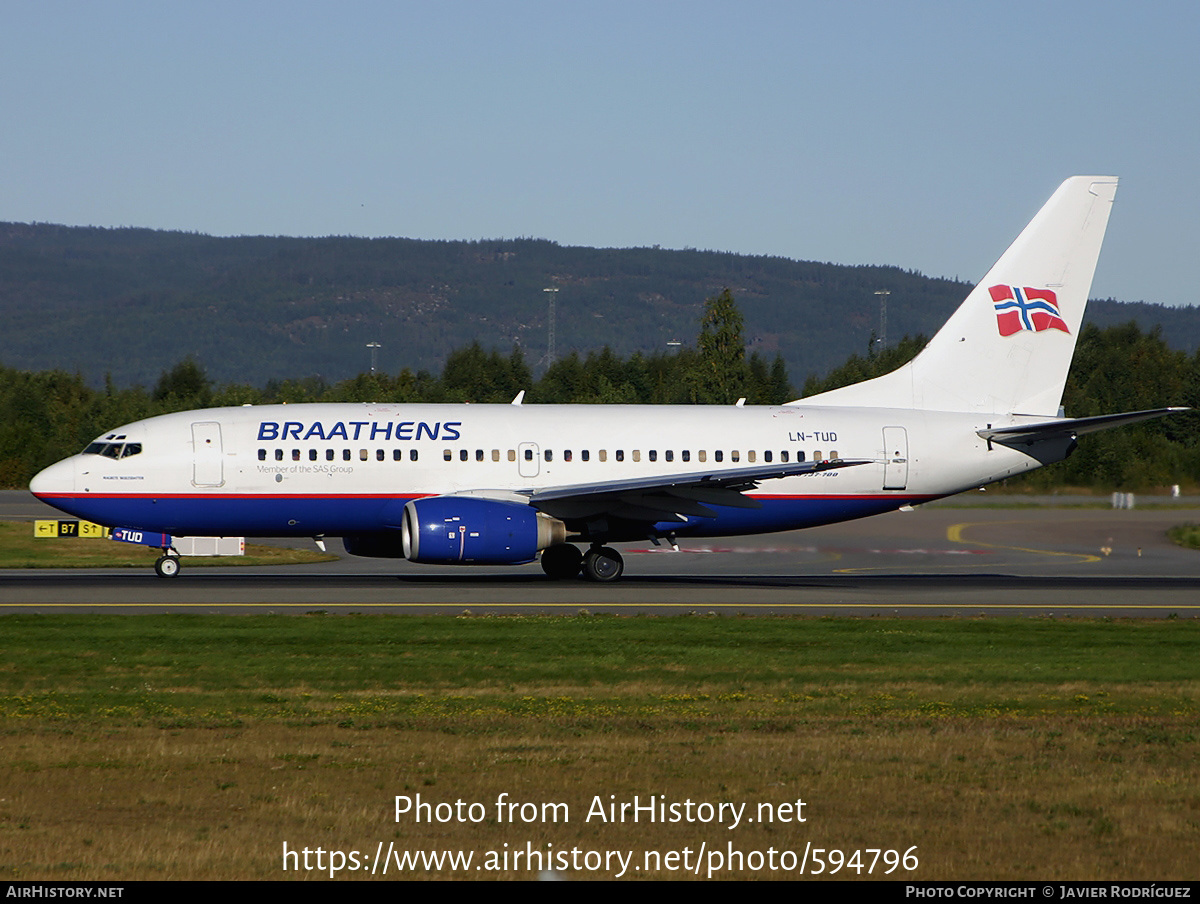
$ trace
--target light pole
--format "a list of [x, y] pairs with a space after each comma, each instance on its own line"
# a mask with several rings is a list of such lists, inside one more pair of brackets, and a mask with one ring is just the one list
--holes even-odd
[[548, 316], [548, 348], [546, 358], [546, 364], [547, 368], [553, 365], [555, 357], [555, 306], [556, 296], [559, 290], [559, 288], [545, 288], [543, 291], [548, 294], [549, 301]]
[[377, 358], [377, 352], [380, 347], [381, 349], [381, 344], [377, 342], [370, 342], [365, 345], [370, 351], [370, 372], [373, 376], [376, 372]]
[[880, 333], [879, 340], [880, 350], [886, 349], [887, 339], [887, 300], [890, 295], [890, 290], [880, 290], [873, 293], [880, 297]]

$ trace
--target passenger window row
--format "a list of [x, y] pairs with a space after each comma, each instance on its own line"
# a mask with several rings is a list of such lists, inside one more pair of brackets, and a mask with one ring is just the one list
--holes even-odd
[[[320, 450], [312, 448], [307, 451], [307, 460], [314, 462], [321, 460]], [[290, 460], [299, 462], [305, 459], [302, 450], [293, 448], [290, 453]], [[327, 461], [336, 461], [339, 457], [335, 449], [325, 449], [323, 458]], [[399, 462], [405, 459], [404, 451], [398, 448], [392, 450], [391, 460]], [[342, 449], [340, 457], [342, 461], [354, 461], [353, 449]], [[284, 449], [276, 448], [273, 455], [274, 461], [284, 461], [287, 456]], [[374, 459], [381, 462], [387, 460], [386, 449], [376, 449], [374, 453]], [[366, 449], [359, 449], [358, 454], [359, 461], [369, 461], [372, 457], [370, 451]], [[413, 448], [408, 450], [408, 461], [419, 461], [418, 449]], [[257, 454], [258, 460], [263, 461], [268, 460], [268, 450], [260, 447]]]
[[[488, 457], [483, 449], [458, 449], [458, 459], [464, 462], [472, 460], [483, 462], [489, 458], [493, 462], [501, 462], [501, 449], [492, 449]], [[675, 450], [665, 450], [660, 454], [658, 450], [648, 450], [645, 455], [648, 461], [674, 463], [677, 459]], [[778, 463], [789, 463], [793, 454], [797, 463], [806, 461], [806, 452], [783, 450], [778, 453]], [[826, 459], [818, 449], [812, 453], [812, 461], [837, 460], [838, 452], [832, 449]], [[678, 452], [678, 462], [689, 463], [693, 461], [691, 449]], [[320, 450], [311, 447], [307, 452], [307, 460], [314, 462], [321, 460]], [[561, 457], [562, 462], [572, 462], [577, 454], [572, 450], [562, 450]], [[712, 462], [722, 463], [726, 460], [724, 450], [713, 450]], [[697, 450], [694, 461], [706, 463], [710, 452], [706, 450]], [[325, 449], [323, 459], [334, 462], [339, 457], [335, 449]], [[299, 448], [290, 450], [290, 460], [300, 462], [305, 457]], [[531, 447], [521, 450], [524, 461], [534, 461], [535, 452]], [[341, 449], [340, 460], [354, 461], [353, 449]], [[405, 459], [403, 449], [392, 449], [391, 460], [398, 462]], [[357, 456], [359, 461], [369, 461], [372, 457], [369, 449], [360, 449]], [[613, 452], [614, 461], [621, 462], [626, 461], [626, 450], [618, 449]], [[768, 450], [761, 453], [763, 463], [774, 463], [775, 453]], [[588, 463], [591, 459], [591, 450], [579, 450], [577, 459]], [[728, 462], [741, 463], [741, 451], [730, 450]], [[547, 449], [541, 454], [545, 462], [554, 462], [556, 451]], [[752, 450], [746, 452], [746, 461], [753, 464], [758, 462], [759, 453]], [[287, 457], [284, 448], [275, 448], [273, 460], [282, 461]], [[373, 457], [378, 461], [385, 461], [388, 457], [385, 449], [376, 449]], [[127, 444], [125, 455], [140, 453], [140, 444]], [[642, 462], [642, 450], [630, 450], [630, 461]], [[414, 462], [419, 460], [418, 448], [409, 448], [407, 459]], [[597, 461], [608, 462], [608, 449], [597, 450]], [[455, 459], [454, 450], [444, 449], [443, 460], [449, 462]], [[268, 450], [260, 447], [257, 460], [264, 461], [268, 460]], [[507, 453], [507, 462], [517, 462], [517, 451], [510, 449]], [[86, 451], [112, 455], [109, 449], [94, 449], [90, 447]], [[136, 446], [136, 452], [127, 451]]]

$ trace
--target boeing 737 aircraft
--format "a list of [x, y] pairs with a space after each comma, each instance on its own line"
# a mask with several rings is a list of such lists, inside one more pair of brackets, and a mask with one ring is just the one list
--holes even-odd
[[917, 358], [886, 376], [775, 407], [528, 405], [470, 405], [316, 404], [222, 408], [163, 415], [119, 427], [33, 478], [31, 492], [65, 512], [115, 529], [114, 537], [163, 549], [155, 570], [163, 577], [179, 574], [172, 538], [186, 536], [340, 536], [348, 553], [439, 565], [539, 563], [550, 577], [614, 581], [625, 567], [612, 542], [722, 536], [788, 530], [874, 515], [968, 490], [1066, 458], [1083, 434], [1184, 409], [1161, 409], [1078, 419], [1062, 418], [1059, 407], [1118, 180], [1110, 176], [1068, 178]]

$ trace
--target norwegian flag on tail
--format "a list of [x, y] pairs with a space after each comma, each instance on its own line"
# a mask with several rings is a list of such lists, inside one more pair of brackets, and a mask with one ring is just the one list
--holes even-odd
[[999, 332], [1003, 336], [1009, 336], [1024, 330], [1039, 332], [1051, 329], [1056, 329], [1069, 334], [1069, 329], [1059, 312], [1056, 295], [1052, 290], [1002, 285], [995, 285], [988, 288], [995, 308]]

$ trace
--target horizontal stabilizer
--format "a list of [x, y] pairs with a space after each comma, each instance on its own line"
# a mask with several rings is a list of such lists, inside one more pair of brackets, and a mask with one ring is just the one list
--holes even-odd
[[1089, 433], [1191, 410], [1184, 407], [1171, 407], [1134, 412], [1129, 412], [1074, 419], [1060, 419], [1044, 422], [998, 428], [991, 428], [976, 431], [979, 436], [986, 440], [1010, 446], [1017, 445], [1031, 445], [1035, 443], [1062, 438], [1072, 438]]

